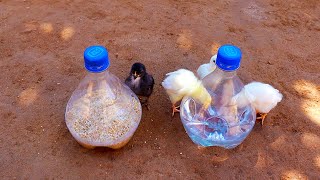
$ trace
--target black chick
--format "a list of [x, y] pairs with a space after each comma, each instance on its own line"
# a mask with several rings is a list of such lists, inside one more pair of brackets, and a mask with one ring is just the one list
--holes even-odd
[[[153, 92], [154, 80], [152, 76], [146, 72], [146, 70], [145, 66], [141, 63], [139, 63], [137, 62], [132, 65], [129, 77], [126, 78], [125, 83], [128, 87], [129, 86], [132, 91], [137, 95], [138, 95], [140, 100], [142, 104], [147, 106], [148, 110], [149, 108], [148, 103], [148, 99], [149, 97], [152, 93]], [[142, 102], [142, 98], [145, 98], [144, 102], [143, 100]]]

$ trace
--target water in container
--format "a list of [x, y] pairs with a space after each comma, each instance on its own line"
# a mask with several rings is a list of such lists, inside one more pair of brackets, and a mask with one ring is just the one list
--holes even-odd
[[234, 97], [241, 91], [244, 86], [236, 72], [240, 65], [242, 55], [241, 51], [238, 47], [231, 45], [224, 45], [219, 48], [216, 61], [217, 68], [203, 79], [202, 82], [212, 99], [211, 104], [207, 107], [205, 107], [200, 103], [191, 97], [188, 96], [183, 99], [180, 106], [181, 107], [180, 114], [181, 120], [187, 133], [193, 142], [201, 146], [219, 146], [229, 149], [238, 146], [248, 135], [251, 131], [255, 123], [256, 118], [256, 114], [255, 110], [249, 102], [246, 106], [237, 107], [237, 101]]

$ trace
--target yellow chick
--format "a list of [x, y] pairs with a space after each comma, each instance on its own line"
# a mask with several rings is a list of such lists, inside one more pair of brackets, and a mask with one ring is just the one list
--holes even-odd
[[203, 104], [203, 107], [207, 108], [211, 103], [212, 100], [210, 95], [199, 79], [194, 75], [194, 73], [188, 70], [184, 69], [179, 69], [179, 70], [166, 74], [167, 77], [163, 80], [162, 85], [165, 88], [166, 92], [169, 96], [170, 100], [172, 103], [172, 116], [173, 116], [175, 112], [179, 112], [179, 106], [174, 106], [177, 102], [181, 101], [184, 96], [189, 96]]
[[278, 90], [271, 86], [271, 85], [259, 82], [253, 82], [244, 86], [243, 90], [233, 97], [233, 101], [237, 102], [238, 107], [243, 107], [250, 103], [252, 104], [256, 111], [259, 116], [257, 119], [261, 119], [263, 126], [263, 123], [267, 115], [270, 111], [272, 109], [282, 100], [283, 96]]
[[200, 79], [202, 79], [206, 76], [212, 72], [216, 69], [216, 61], [217, 55], [213, 55], [215, 56], [212, 56], [209, 62], [209, 63], [204, 64], [200, 65], [197, 71], [197, 75], [198, 75]]

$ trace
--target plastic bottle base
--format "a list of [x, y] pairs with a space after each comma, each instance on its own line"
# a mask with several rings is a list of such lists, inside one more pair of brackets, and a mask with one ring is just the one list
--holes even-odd
[[132, 136], [130, 137], [124, 141], [120, 142], [120, 143], [109, 146], [95, 146], [88, 144], [83, 143], [79, 141], [77, 141], [79, 144], [85, 148], [90, 149], [95, 149], [97, 147], [107, 147], [113, 149], [119, 149], [123, 147], [131, 140]]
[[240, 144], [226, 146], [218, 145], [206, 145], [208, 146], [195, 143], [197, 144], [199, 148], [203, 148], [214, 147], [219, 147], [227, 149], [233, 149], [240, 145]]
[[94, 146], [82, 143], [78, 141], [77, 141], [79, 144], [85, 148], [89, 149], [93, 149], [97, 146]]

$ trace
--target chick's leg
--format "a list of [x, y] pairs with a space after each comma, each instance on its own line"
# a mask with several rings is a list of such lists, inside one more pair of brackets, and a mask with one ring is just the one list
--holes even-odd
[[145, 102], [144, 105], [146, 106], [147, 110], [150, 110], [150, 107], [148, 102], [149, 98], [150, 97], [148, 97]]
[[180, 109], [179, 111], [180, 106], [175, 106], [175, 104], [172, 104], [172, 118], [176, 112], [180, 112]]
[[149, 97], [139, 97], [139, 99], [141, 103], [142, 106], [146, 106], [147, 110], [151, 110], [150, 109], [148, 101]]
[[262, 126], [267, 115], [267, 113], [256, 113], [260, 116], [256, 118], [258, 119], [256, 120], [261, 120], [261, 122]]

